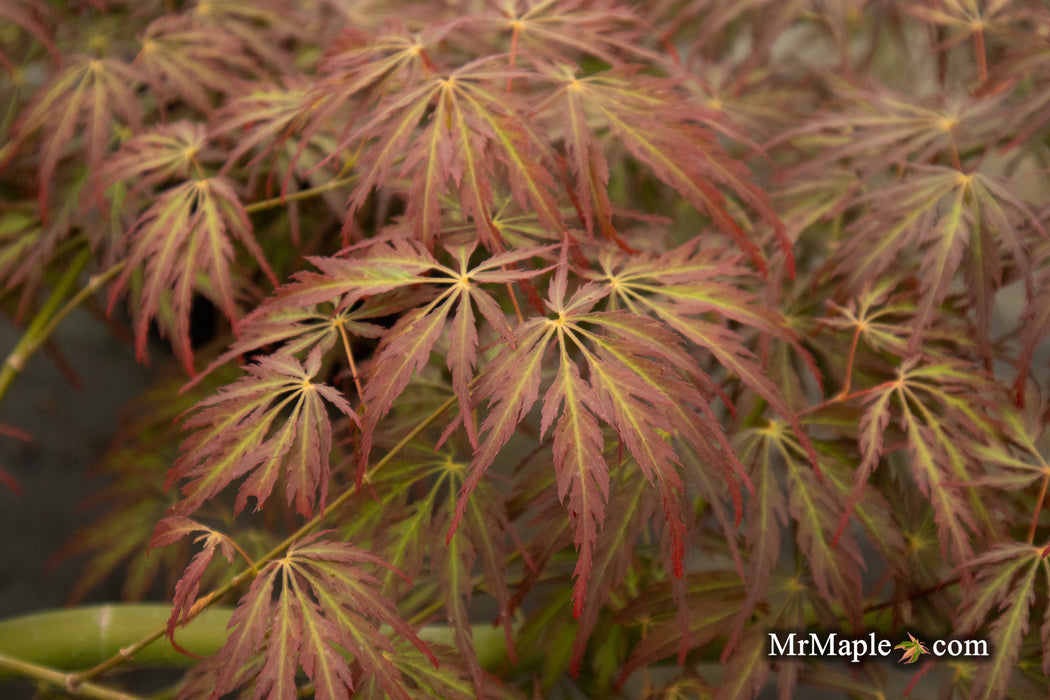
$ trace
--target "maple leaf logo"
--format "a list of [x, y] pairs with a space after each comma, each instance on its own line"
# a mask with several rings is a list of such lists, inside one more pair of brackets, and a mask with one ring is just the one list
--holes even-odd
[[899, 663], [905, 663], [910, 664], [915, 663], [922, 655], [930, 653], [925, 644], [917, 639], [909, 632], [909, 641], [901, 642], [893, 648], [904, 650]]

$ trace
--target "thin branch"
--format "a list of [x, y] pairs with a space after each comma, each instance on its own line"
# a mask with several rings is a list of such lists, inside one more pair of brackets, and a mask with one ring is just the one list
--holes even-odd
[[37, 664], [0, 653], [0, 667], [63, 689], [71, 693], [99, 700], [146, 700], [141, 696], [135, 695], [111, 689], [95, 683], [75, 681], [76, 674], [69, 674], [54, 668]]
[[1050, 473], [1044, 475], [1039, 496], [1036, 502], [1034, 510], [1033, 517], [1028, 530], [1026, 541], [1029, 545], [1033, 543], [1036, 529], [1043, 505], [1047, 494], [1048, 486], [1050, 483]]
[[0, 401], [14, 379], [22, 370], [28, 360], [50, 336], [65, 317], [92, 295], [103, 282], [117, 273], [123, 266], [122, 262], [99, 275], [93, 276], [87, 285], [60, 308], [63, 300], [90, 259], [92, 253], [85, 247], [69, 266], [52, 291], [51, 295], [34, 318], [17, 344], [7, 357], [0, 371]]
[[357, 174], [330, 181], [322, 185], [296, 192], [283, 197], [279, 196], [244, 205], [245, 212], [252, 213], [280, 206], [287, 202], [306, 199], [354, 182], [358, 178]]

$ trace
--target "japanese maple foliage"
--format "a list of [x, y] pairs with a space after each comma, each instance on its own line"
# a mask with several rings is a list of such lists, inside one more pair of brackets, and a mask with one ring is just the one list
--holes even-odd
[[[486, 0], [387, 2], [10, 0], [0, 5], [4, 116], [0, 125], [0, 270], [8, 313], [30, 323], [0, 389], [73, 305], [94, 303], [115, 328], [127, 323], [139, 358], [174, 357], [186, 381], [163, 381], [103, 461], [122, 490], [109, 513], [68, 547], [92, 555], [78, 593], [126, 566], [129, 596], [144, 595], [162, 567], [172, 575], [169, 643], [207, 606], [234, 604], [226, 642], [180, 681], [180, 697], [486, 697], [552, 695], [754, 698], [770, 683], [786, 698], [808, 686], [891, 696], [908, 684], [878, 664], [770, 657], [769, 631], [819, 631], [895, 637], [923, 683], [951, 698], [1050, 694], [1050, 517], [1042, 514], [1048, 484], [1046, 335], [1050, 327], [1050, 119], [1050, 9], [1036, 0], [861, 2]], [[924, 641], [964, 635], [989, 639], [988, 658], [921, 657]], [[478, 621], [501, 627], [506, 649], [495, 663], [476, 646]], [[217, 309], [217, 338], [204, 344], [191, 333], [195, 309]]]

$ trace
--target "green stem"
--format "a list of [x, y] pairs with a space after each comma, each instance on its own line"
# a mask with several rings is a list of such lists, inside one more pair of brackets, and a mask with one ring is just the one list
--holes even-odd
[[280, 206], [290, 201], [306, 199], [344, 185], [353, 183], [358, 178], [357, 174], [330, 181], [322, 185], [293, 193], [283, 197], [275, 197], [249, 204], [244, 207], [246, 212], [252, 213]]
[[[0, 621], [0, 654], [27, 662], [68, 670], [83, 668], [97, 664], [115, 654], [123, 655], [128, 647], [135, 644], [159, 626], [163, 627], [171, 611], [171, 604], [163, 603], [141, 604], [108, 604], [36, 613]], [[227, 624], [232, 613], [231, 609], [215, 609], [201, 615], [196, 625], [179, 632], [178, 641], [181, 646], [197, 656], [207, 656], [216, 652], [225, 641]], [[141, 648], [134, 658], [144, 666], [185, 667], [194, 665], [198, 660], [180, 653], [166, 640], [158, 640]]]
[[[122, 657], [145, 633], [164, 623], [171, 611], [168, 604], [108, 604], [32, 614], [0, 621], [0, 679], [14, 675], [26, 676], [64, 689], [72, 693], [101, 700], [137, 700], [137, 696], [117, 691], [85, 680], [70, 670], [95, 664], [113, 655]], [[232, 610], [215, 609], [201, 616], [197, 624], [179, 635], [179, 644], [198, 657], [215, 653], [225, 641], [226, 629]], [[180, 653], [164, 640], [145, 645], [137, 651], [136, 658], [143, 666], [164, 667], [190, 667], [198, 660]]]
[[78, 695], [101, 700], [144, 700], [139, 696], [110, 689], [104, 686], [89, 682], [76, 685], [71, 684], [69, 675], [53, 668], [29, 662], [0, 653], [0, 669], [12, 671], [24, 676], [31, 677], [58, 687], [63, 688]]
[[[171, 610], [168, 603], [145, 603], [141, 604], [109, 604], [37, 613], [0, 621], [0, 680], [15, 674], [34, 678], [86, 696], [106, 700], [117, 698], [128, 700], [134, 696], [110, 690], [86, 680], [84, 673], [70, 673], [72, 669], [103, 663], [110, 658], [130, 659], [133, 647], [135, 662], [142, 667], [188, 668], [199, 662], [197, 658], [179, 653], [167, 640], [159, 639]], [[233, 611], [229, 608], [214, 608], [198, 615], [193, 624], [179, 631], [178, 643], [198, 658], [215, 654], [226, 641], [228, 624]], [[507, 656], [503, 629], [482, 623], [472, 626], [472, 636], [479, 661], [484, 668], [494, 669]], [[445, 625], [431, 625], [421, 629], [418, 634], [426, 642], [455, 647], [454, 631]], [[153, 641], [141, 645], [144, 634]], [[162, 630], [159, 635], [152, 634], [157, 626]]]
[[83, 249], [59, 280], [48, 299], [31, 322], [15, 347], [7, 357], [0, 371], [0, 400], [5, 394], [14, 379], [23, 369], [28, 359], [44, 342], [57, 325], [75, 306], [71, 306], [72, 301], [63, 308], [59, 308], [90, 258], [91, 252], [87, 249]]

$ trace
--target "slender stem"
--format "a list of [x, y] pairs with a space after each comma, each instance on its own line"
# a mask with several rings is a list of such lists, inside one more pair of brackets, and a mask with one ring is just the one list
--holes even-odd
[[841, 393], [825, 401], [798, 412], [799, 417], [800, 416], [815, 412], [835, 403], [847, 402], [874, 392], [884, 390], [891, 385], [896, 384], [898, 380], [891, 380], [866, 389], [856, 391], [852, 393], [844, 395]]
[[978, 26], [973, 33], [975, 52], [977, 61], [978, 75], [981, 84], [986, 83], [988, 78], [987, 59], [986, 49], [982, 25]]
[[[956, 576], [941, 582], [936, 585], [920, 591], [909, 596], [908, 600], [912, 602], [952, 586], [959, 584], [962, 580], [962, 576]], [[890, 600], [866, 606], [863, 610], [864, 614], [891, 607], [900, 601]]]
[[524, 323], [524, 318], [512, 285], [510, 282], [505, 282], [515, 313], [517, 319], [520, 324]]
[[950, 136], [950, 154], [952, 161], [953, 167], [961, 173], [964, 172], [957, 146], [954, 136]]
[[258, 572], [258, 565], [253, 560], [239, 545], [233, 538], [225, 536], [224, 537], [242, 557], [246, 562], [251, 570], [257, 574]]
[[128, 646], [120, 649], [104, 661], [88, 670], [71, 676], [76, 684], [83, 684], [88, 679], [96, 677], [121, 664], [132, 659], [144, 648], [161, 638], [166, 632], [166, 624], [158, 629]]
[[1050, 482], [1050, 472], [1043, 477], [1043, 479], [1039, 496], [1036, 502], [1036, 506], [1027, 536], [1027, 543], [1032, 545], [1038, 521]]
[[252, 213], [280, 206], [289, 201], [306, 199], [354, 182], [358, 178], [358, 174], [333, 180], [318, 186], [293, 193], [283, 197], [274, 197], [249, 204], [244, 206], [245, 212]]
[[836, 398], [848, 396], [851, 384], [851, 379], [853, 366], [855, 359], [856, 352], [861, 334], [864, 329], [864, 325], [860, 323], [856, 326], [847, 360], [847, 370], [842, 389], [839, 393]]
[[88, 286], [60, 308], [61, 304], [90, 258], [90, 250], [84, 249], [74, 260], [57, 283], [48, 299], [29, 325], [19, 341], [7, 357], [0, 372], [0, 400], [3, 397], [16, 376], [21, 372], [29, 358], [44, 342], [66, 316], [92, 293], [96, 287], [90, 281]]
[[0, 653], [0, 668], [13, 671], [23, 676], [30, 677], [79, 695], [100, 700], [146, 700], [140, 696], [114, 690], [101, 685], [89, 682], [75, 682], [75, 674], [69, 674], [53, 668], [26, 661]]
[[90, 277], [87, 284], [62, 307], [47, 323], [39, 332], [39, 340], [34, 347], [34, 350], [47, 339], [67, 316], [89, 298], [104, 284], [125, 268], [125, 262], [121, 261], [99, 274]]
[[338, 325], [338, 329], [340, 333], [345, 354], [347, 358], [353, 380], [359, 401], [363, 407], [363, 390], [359, 378], [351, 347], [345, 325], [340, 318]]

